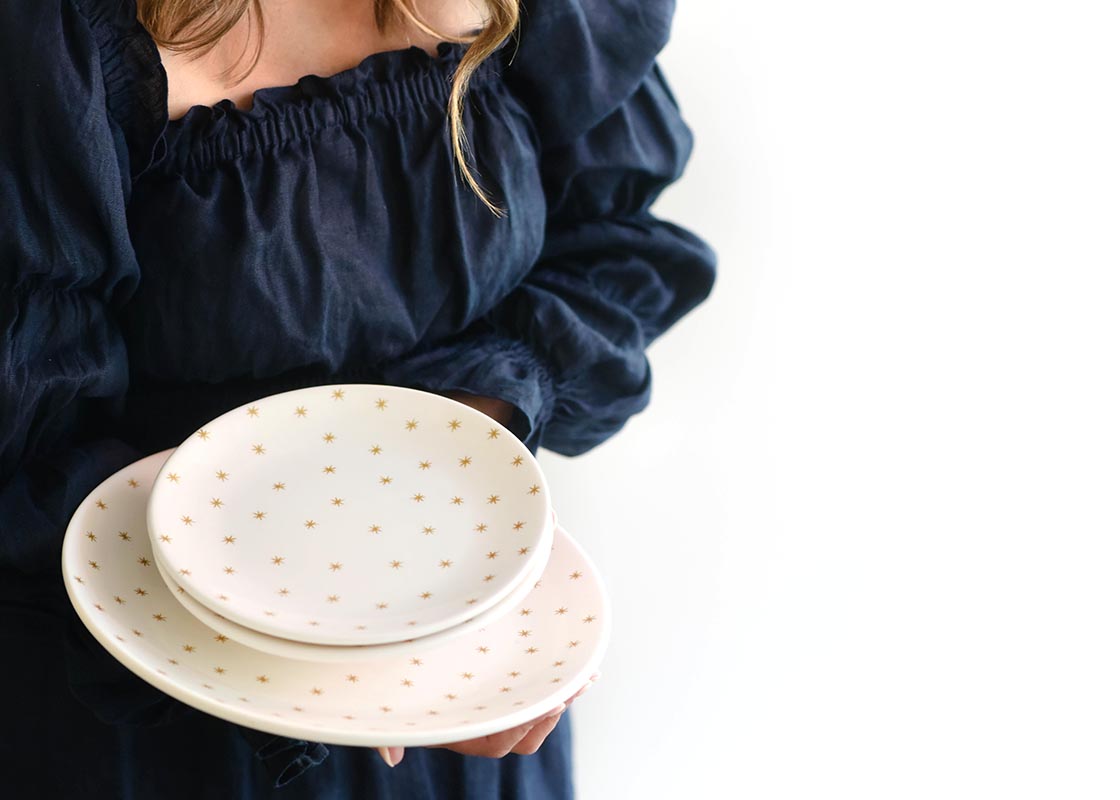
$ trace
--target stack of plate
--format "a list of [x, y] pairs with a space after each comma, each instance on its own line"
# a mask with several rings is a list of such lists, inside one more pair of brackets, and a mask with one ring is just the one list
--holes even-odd
[[161, 690], [213, 715], [269, 732], [331, 743], [374, 746], [443, 744], [495, 733], [533, 719], [561, 703], [587, 681], [602, 659], [609, 631], [607, 599], [600, 579], [585, 553], [557, 523], [541, 467], [517, 437], [479, 411], [438, 395], [397, 387], [358, 384], [315, 387], [271, 396], [231, 411], [206, 424], [178, 448], [143, 459], [106, 480], [80, 506], [67, 529], [62, 565], [72, 603], [93, 635], [122, 663]]

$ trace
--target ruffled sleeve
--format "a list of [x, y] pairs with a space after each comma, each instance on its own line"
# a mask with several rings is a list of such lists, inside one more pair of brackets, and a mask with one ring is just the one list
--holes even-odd
[[[0, 603], [27, 593], [10, 590], [36, 584], [44, 607], [66, 615], [65, 664], [71, 692], [101, 720], [110, 724], [144, 726], [166, 723], [193, 711], [145, 683], [112, 658], [88, 633], [66, 601], [58, 568], [64, 531], [76, 507], [103, 479], [145, 455], [113, 435], [129, 379], [128, 353], [117, 316], [139, 282], [139, 270], [129, 237], [125, 212], [133, 177], [157, 158], [166, 116], [165, 78], [155, 46], [138, 28], [134, 4], [105, 0], [44, 0], [0, 5], [0, 94], [6, 106], [0, 117], [0, 339], [0, 577]], [[319, 744], [240, 729], [278, 786], [324, 760], [328, 750]]]
[[713, 251], [693, 233], [654, 215], [649, 209], [662, 190], [680, 177], [691, 152], [692, 136], [655, 58], [668, 37], [674, 4], [660, 0], [538, 0], [527, 2], [507, 81], [535, 122], [541, 146], [541, 174], [548, 210], [543, 248], [525, 280], [460, 338], [410, 358], [390, 371], [393, 379], [437, 391], [457, 391], [499, 398], [515, 406], [513, 430], [532, 450], [542, 447], [570, 456], [583, 453], [610, 437], [649, 402], [652, 380], [645, 351], [649, 344], [709, 295], [714, 282], [716, 260]]

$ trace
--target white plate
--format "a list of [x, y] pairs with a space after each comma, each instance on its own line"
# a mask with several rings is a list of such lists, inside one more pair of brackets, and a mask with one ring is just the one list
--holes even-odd
[[521, 441], [484, 414], [443, 396], [399, 387], [354, 384], [312, 387], [270, 396], [217, 417], [176, 449], [160, 471], [148, 505], [149, 530], [161, 562], [193, 598], [211, 610], [246, 627], [281, 638], [328, 645], [371, 645], [424, 636], [460, 623], [495, 605], [531, 573], [531, 558], [551, 528], [549, 492], [540, 465]]
[[156, 570], [149, 540], [144, 535], [146, 498], [165, 454], [154, 455], [137, 462], [104, 481], [80, 506], [69, 524], [63, 547], [62, 567], [69, 597], [84, 623], [103, 646], [133, 672], [169, 695], [214, 716], [271, 733], [329, 743], [364, 746], [445, 744], [499, 732], [530, 720], [561, 704], [584, 684], [600, 664], [609, 636], [610, 610], [601, 579], [583, 550], [562, 528], [557, 528], [550, 558], [540, 582], [517, 608], [481, 631], [437, 647], [365, 658], [346, 664], [327, 664], [284, 658], [248, 648], [207, 627], [180, 606]]
[[445, 644], [460, 636], [481, 631], [492, 621], [498, 619], [517, 607], [533, 588], [542, 575], [547, 564], [553, 538], [550, 534], [534, 558], [533, 570], [527, 579], [497, 604], [476, 617], [452, 627], [417, 639], [374, 645], [359, 645], [339, 646], [311, 644], [274, 637], [245, 627], [223, 617], [198, 603], [168, 574], [156, 555], [152, 560], [165, 583], [174, 590], [174, 596], [187, 611], [206, 625], [240, 643], [266, 653], [294, 659], [334, 663], [355, 661], [370, 655], [384, 655], [394, 652], [415, 652], [428, 647]]

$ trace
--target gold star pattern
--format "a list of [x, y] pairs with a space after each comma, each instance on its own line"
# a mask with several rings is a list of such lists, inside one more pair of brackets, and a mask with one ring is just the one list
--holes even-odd
[[513, 530], [518, 531], [522, 530], [525, 525], [525, 521], [517, 521], [513, 526]]
[[141, 587], [134, 588], [134, 593], [139, 596], [144, 597], [142, 596], [147, 596], [148, 592]]
[[473, 462], [470, 456], [465, 456], [460, 458], [458, 463], [460, 467], [467, 467]]
[[236, 570], [230, 566], [226, 566], [223, 568], [223, 572], [228, 575], [232, 575], [236, 573]]
[[169, 473], [166, 477], [167, 480], [173, 483], [180, 483], [180, 476], [176, 473]]
[[487, 559], [491, 560], [495, 559], [498, 555], [500, 551], [489, 551], [487, 554]]
[[531, 548], [527, 547], [523, 547], [518, 550], [518, 554], [519, 556], [523, 556], [527, 554]]
[[248, 416], [255, 417], [259, 417], [259, 410], [257, 406], [250, 406], [247, 410]]
[[538, 648], [534, 647], [528, 647], [524, 652], [529, 655], [531, 655], [535, 654], [540, 651], [539, 650]]
[[382, 452], [382, 447], [379, 445], [372, 445], [369, 452], [374, 455], [380, 455]]
[[258, 520], [263, 520], [268, 512], [260, 511], [259, 510], [253, 513], [253, 517]]
[[489, 495], [487, 502], [489, 504], [498, 504], [500, 501], [500, 496], [496, 495]]
[[381, 476], [379, 480], [382, 485], [388, 485], [392, 483], [392, 477], [388, 476]]
[[425, 526], [421, 531], [426, 535], [431, 535], [435, 533], [435, 527], [431, 526]]
[[332, 603], [337, 603], [340, 599], [339, 595], [332, 594], [327, 596], [327, 602]]
[[188, 644], [181, 645], [184, 652], [191, 653], [195, 652], [196, 648], [195, 646]]
[[410, 664], [414, 666], [422, 666], [423, 662], [421, 658], [413, 657], [410, 660]]
[[423, 599], [429, 599], [432, 597], [432, 593], [430, 591], [426, 591], [421, 593], [417, 596]]
[[272, 485], [273, 491], [282, 491], [286, 489], [286, 484], [283, 482], [277, 482]]
[[191, 571], [185, 568], [181, 568], [178, 570], [181, 575], [187, 576], [191, 575]]
[[210, 503], [212, 507], [220, 508], [224, 505], [223, 501], [219, 498], [216, 497], [211, 499]]
[[563, 660], [557, 660], [559, 661], [554, 661], [552, 665], [554, 667], [559, 667], [563, 666], [566, 662]]
[[401, 685], [405, 687], [411, 688], [414, 684], [412, 680], [406, 679], [401, 679]]
[[379, 525], [373, 524], [368, 529], [370, 533], [378, 534], [382, 532], [382, 527]]
[[565, 607], [558, 607], [554, 612], [555, 615], [563, 615], [567, 613], [568, 609]]
[[313, 687], [310, 691], [313, 695], [319, 696], [323, 694], [323, 689], [317, 687]]
[[173, 540], [172, 539], [171, 537], [165, 534], [163, 534], [159, 536], [160, 541], [165, 543], [169, 543]]
[[355, 674], [349, 674], [345, 677], [348, 682], [355, 683], [359, 682], [359, 676]]
[[510, 462], [513, 466], [517, 467], [521, 466], [524, 460], [522, 456], [518, 455]]
[[166, 621], [166, 617], [161, 613], [157, 613], [152, 615], [153, 620], [160, 622]]
[[587, 623], [593, 622], [596, 618], [596, 616], [594, 615], [586, 615], [582, 620], [582, 622]]
[[209, 439], [210, 435], [208, 431], [204, 429], [197, 431], [197, 436], [204, 441]]
[[87, 539], [88, 539], [92, 542], [96, 542], [97, 540], [97, 536], [92, 532], [87, 532], [86, 535]]
[[461, 426], [461, 421], [457, 419], [453, 419], [448, 422], [448, 426], [453, 432], [458, 430]]
[[329, 570], [332, 572], [336, 572], [342, 569], [343, 566], [341, 562], [331, 562], [329, 565]]
[[259, 675], [254, 679], [259, 683], [264, 684], [268, 683], [270, 679], [267, 675]]
[[323, 435], [322, 439], [325, 443], [330, 444], [337, 438], [332, 432], [328, 432]]
[[125, 531], [119, 531], [117, 535], [123, 541], [132, 541], [129, 533]]
[[285, 597], [290, 593], [288, 589], [286, 588], [280, 588], [282, 589], [278, 590], [277, 594], [283, 597]]
[[499, 692], [506, 693], [512, 691], [512, 688], [507, 686], [503, 686], [499, 688]]
[[126, 482], [130, 488], [138, 488], [140, 483], [134, 479], [130, 479]]
[[236, 541], [236, 537], [231, 535], [226, 535], [228, 536], [223, 537], [223, 542], [226, 544], [234, 544]]
[[193, 524], [193, 519], [189, 515], [185, 515], [181, 517], [182, 524], [189, 526]]
[[521, 672], [519, 671], [511, 671], [506, 674], [510, 677], [515, 678], [516, 678], [520, 676]]
[[420, 493], [415, 493], [411, 499], [416, 502], [421, 502], [425, 499], [424, 495]]
[[447, 693], [449, 694], [445, 694], [445, 698], [449, 700], [453, 700], [457, 699], [457, 695], [453, 693]]
[[492, 574], [488, 574], [483, 578], [483, 582], [488, 582], [492, 581], [495, 577], [496, 576]]
[[229, 477], [229, 473], [221, 470], [220, 470], [215, 473], [216, 478], [221, 481], [227, 481]]
[[577, 570], [569, 574], [569, 579], [574, 580], [578, 579], [582, 576], [582, 572]]
[[451, 499], [450, 502], [455, 505], [462, 505], [464, 501], [462, 497], [456, 496]]
[[294, 411], [294, 415], [298, 417], [303, 418], [307, 416], [307, 411], [306, 407], [302, 406], [297, 406]]
[[467, 606], [476, 604], [478, 602], [478, 598], [471, 598], [466, 601]]
[[398, 569], [403, 566], [403, 562], [398, 560], [394, 560], [389, 562], [391, 567], [394, 569]]
[[539, 485], [534, 484], [528, 489], [528, 494], [535, 495], [539, 494], [540, 490]]
[[335, 389], [331, 395], [333, 399], [338, 400], [342, 400], [345, 394], [344, 390], [340, 389]]
[[498, 438], [500, 434], [497, 428], [491, 428], [488, 432], [488, 438], [492, 440]]
[[413, 419], [409, 419], [405, 424], [406, 430], [411, 431], [415, 430], [419, 424], [417, 420]]
[[375, 605], [378, 610], [382, 610], [388, 607], [389, 604], [385, 602], [380, 602]]
[[444, 560], [439, 561], [439, 566], [442, 568], [448, 568], [452, 566], [453, 562], [449, 560], [444, 559]]
[[519, 612], [521, 616], [527, 616], [531, 615], [532, 611], [531, 609], [527, 608], [522, 608]]
[[219, 643], [223, 644], [228, 641], [228, 637], [223, 634], [218, 633], [213, 637], [215, 641]]
[[386, 410], [388, 403], [383, 399], [379, 398], [375, 403], [377, 410]]
[[109, 506], [101, 500], [99, 498], [95, 503], [96, 507], [100, 510], [106, 510]]
[[469, 680], [473, 679], [474, 675], [473, 673], [469, 672], [464, 672], [460, 675], [465, 679]]
[[321, 471], [325, 474], [332, 475], [336, 473], [336, 468], [332, 465], [326, 465]]
[[265, 447], [261, 443], [257, 443], [252, 446], [252, 451], [257, 455], [263, 455], [266, 451]]
[[87, 562], [90, 567], [95, 570], [100, 570], [100, 566], [99, 566], [98, 562], [91, 560]]
[[483, 523], [480, 523], [473, 528], [477, 532], [485, 532], [488, 528], [487, 524]]
[[131, 631], [134, 635], [138, 637], [142, 637], [144, 633], [134, 628]]
[[278, 566], [282, 565], [285, 560], [285, 558], [277, 555], [271, 558], [271, 564]]
[[118, 605], [122, 605], [126, 604], [127, 601], [122, 598], [123, 597], [118, 596], [114, 596], [114, 600]]
[[226, 669], [220, 666], [216, 666], [212, 668], [214, 672], [220, 675], [225, 673]]
[[532, 631], [527, 629], [521, 629], [518, 633], [519, 636], [524, 638], [532, 635]]
[[483, 654], [487, 654], [489, 652], [489, 648], [485, 646], [480, 646], [476, 648], [477, 651]]
[[147, 558], [142, 556], [137, 558], [137, 563], [144, 567], [147, 567], [151, 565], [151, 561]]
[[337, 497], [333, 497], [330, 502], [336, 507], [341, 507], [344, 503], [344, 499]]
[[426, 460], [419, 462], [419, 469], [423, 470], [427, 470], [431, 468], [431, 461]]

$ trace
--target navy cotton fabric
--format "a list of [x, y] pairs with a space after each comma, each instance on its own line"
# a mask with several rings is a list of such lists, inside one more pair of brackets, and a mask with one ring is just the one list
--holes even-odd
[[532, 448], [579, 455], [610, 437], [649, 401], [651, 382], [645, 347], [709, 294], [716, 257], [697, 236], [649, 213], [651, 202], [685, 167], [693, 141], [655, 59], [667, 39], [674, 5], [666, 0], [524, 0], [521, 30], [473, 78], [464, 121], [479, 178], [507, 213], [494, 217], [458, 177], [447, 133], [448, 80], [466, 46], [444, 42], [434, 56], [418, 48], [375, 54], [342, 73], [257, 92], [248, 111], [224, 101], [168, 120], [166, 79], [155, 44], [136, 20], [135, 0], [9, 0], [0, 5], [0, 629], [4, 637], [0, 684], [6, 688], [0, 778], [19, 797], [570, 798], [571, 751], [568, 715], [537, 754], [493, 760], [416, 747], [391, 771], [373, 751], [272, 737], [187, 709], [129, 673], [95, 643], [68, 606], [58, 568], [62, 533], [76, 506], [96, 484], [130, 462], [178, 443], [207, 420], [244, 402], [283, 390], [334, 382], [377, 382], [498, 397], [516, 407], [512, 430]]

